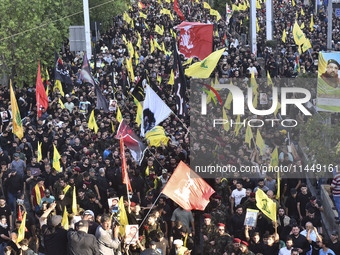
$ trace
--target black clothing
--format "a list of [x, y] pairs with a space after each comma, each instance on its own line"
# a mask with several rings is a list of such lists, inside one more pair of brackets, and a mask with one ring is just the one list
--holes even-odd
[[99, 249], [98, 245], [97, 240], [94, 235], [88, 234], [82, 231], [75, 231], [72, 229], [70, 229], [67, 234], [69, 255], [100, 255]]
[[44, 225], [41, 227], [44, 240], [45, 254], [48, 255], [54, 255], [67, 254], [67, 232], [65, 229], [58, 227], [54, 229], [50, 228], [46, 225]]

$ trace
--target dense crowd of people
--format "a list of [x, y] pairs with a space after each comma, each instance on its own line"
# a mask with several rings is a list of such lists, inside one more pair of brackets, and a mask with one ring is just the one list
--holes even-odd
[[[245, 141], [245, 127], [237, 136], [233, 128], [227, 131], [201, 125], [200, 118], [189, 120], [196, 110], [188, 99], [197, 96], [193, 80], [188, 77], [187, 98], [189, 113], [185, 116], [170, 116], [161, 124], [170, 140], [158, 147], [148, 145], [141, 164], [135, 161], [127, 148], [125, 154], [133, 192], [127, 192], [122, 180], [122, 166], [119, 141], [114, 137], [119, 125], [117, 118], [118, 107], [128, 125], [139, 135], [141, 130], [136, 122], [137, 107], [130, 93], [144, 74], [158, 89], [157, 93], [175, 113], [176, 102], [172, 85], [168, 84], [174, 63], [172, 39], [181, 20], [173, 10], [173, 1], [164, 1], [141, 1], [143, 8], [137, 2], [126, 11], [132, 21], [121, 15], [113, 18], [113, 26], [94, 44], [96, 55], [89, 60], [92, 72], [107, 100], [113, 105], [109, 112], [96, 108], [96, 92], [92, 85], [81, 80], [80, 76], [83, 54], [70, 52], [68, 44], [59, 52], [73, 84], [63, 84], [63, 92], [47, 84], [49, 104], [47, 109], [42, 109], [41, 117], [37, 117], [36, 94], [34, 87], [15, 88], [25, 136], [20, 140], [12, 134], [11, 108], [8, 85], [0, 87], [0, 159], [1, 167], [0, 228], [0, 254], [138, 254], [148, 255], [207, 254], [291, 254], [295, 255], [340, 254], [339, 232], [332, 231], [329, 239], [322, 225], [323, 204], [309, 192], [304, 176], [286, 179], [281, 177], [279, 197], [277, 201], [278, 185], [277, 174], [259, 172], [255, 178], [233, 176], [206, 180], [216, 191], [204, 212], [184, 210], [166, 196], [160, 194], [180, 161], [190, 164], [190, 158], [204, 154], [206, 159], [238, 167], [244, 165], [269, 165], [273, 148], [279, 148], [279, 166], [303, 165], [303, 160], [295, 150], [289, 152], [287, 148], [297, 146], [299, 135], [297, 129], [285, 129], [276, 121], [274, 127], [265, 126], [259, 130], [267, 148], [263, 154], [253, 144], [250, 148]], [[275, 47], [267, 47], [265, 40], [265, 3], [257, 13], [259, 25], [257, 55], [252, 54], [249, 46], [241, 41], [239, 35], [247, 32], [248, 11], [234, 11], [228, 22], [211, 14], [201, 1], [184, 0], [179, 3], [187, 22], [214, 23], [214, 51], [227, 47], [211, 77], [213, 82], [237, 84], [244, 90], [248, 87], [252, 70], [257, 78], [265, 78], [268, 71], [273, 78], [294, 78], [300, 73], [317, 73], [318, 52], [326, 49], [326, 18], [323, 12], [313, 16], [314, 21], [313, 32], [309, 26], [314, 7], [297, 1], [273, 1]], [[244, 225], [246, 209], [257, 209], [255, 195], [260, 188], [277, 204], [277, 226], [260, 211], [255, 226]], [[138, 240], [134, 243], [126, 242], [121, 230], [116, 207], [108, 205], [108, 199], [123, 197], [129, 224], [139, 226]], [[298, 12], [298, 24], [304, 23], [304, 30], [313, 47], [300, 54], [293, 40], [291, 29]], [[271, 104], [271, 87], [259, 80], [258, 93], [268, 93], [267, 105], [259, 104], [261, 108]], [[93, 108], [99, 129], [97, 133], [88, 129], [88, 120]], [[333, 21], [334, 50], [339, 48], [338, 38], [339, 19]], [[60, 153], [61, 173], [53, 167], [54, 146]], [[289, 108], [288, 115], [302, 122], [306, 119], [296, 108]], [[17, 243], [21, 220], [26, 220], [25, 238]], [[126, 60], [133, 56], [134, 81], [128, 74]], [[213, 117], [221, 115], [221, 110], [209, 103], [209, 114]], [[340, 197], [340, 180], [338, 175], [331, 184]], [[68, 230], [64, 229], [63, 217], [65, 208], [70, 222]], [[77, 201], [77, 215], [73, 213], [72, 204], [75, 190]], [[165, 28], [163, 36], [154, 31], [156, 24]], [[37, 161], [38, 143], [41, 143], [42, 160]], [[54, 84], [54, 68], [50, 68], [50, 84]], [[163, 8], [171, 10], [172, 16], [159, 13]], [[287, 32], [286, 43], [281, 40], [283, 29]], [[160, 45], [151, 52], [151, 42]], [[136, 54], [131, 56], [130, 41]], [[310, 90], [316, 92], [315, 84], [310, 84]], [[245, 117], [257, 118], [247, 111]], [[231, 116], [232, 107], [225, 112]], [[183, 64], [187, 61], [182, 57]]]

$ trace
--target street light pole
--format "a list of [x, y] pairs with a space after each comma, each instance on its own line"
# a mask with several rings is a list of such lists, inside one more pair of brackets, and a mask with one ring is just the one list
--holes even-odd
[[328, 0], [328, 20], [327, 37], [327, 48], [328, 50], [332, 50], [332, 15], [333, 11], [332, 0]]
[[92, 55], [91, 48], [91, 35], [90, 24], [89, 9], [88, 0], [83, 0], [83, 6], [84, 18], [85, 32], [85, 36], [86, 52], [88, 60], [92, 59], [91, 58], [91, 53]]
[[251, 49], [253, 54], [256, 54], [257, 50], [256, 38], [257, 34], [256, 27], [256, 0], [250, 0], [250, 33], [251, 37], [250, 39]]

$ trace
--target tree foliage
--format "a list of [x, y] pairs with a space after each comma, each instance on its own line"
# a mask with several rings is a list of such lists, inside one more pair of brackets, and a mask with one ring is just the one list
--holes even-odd
[[339, 123], [334, 124], [327, 124], [328, 119], [332, 116], [330, 113], [317, 113], [310, 117], [306, 123], [300, 126], [300, 137], [301, 141], [304, 146], [307, 153], [312, 162], [317, 163], [323, 165], [334, 164], [336, 159], [335, 148], [340, 139], [339, 127]]
[[[35, 84], [38, 65], [38, 59], [43, 67], [50, 67], [54, 66], [54, 50], [58, 51], [66, 41], [69, 35], [68, 27], [71, 25], [83, 25], [83, 1], [79, 0], [75, 1], [59, 0], [30, 0], [29, 3], [24, 0], [0, 0], [0, 64], [4, 73], [11, 79], [17, 82], [18, 86], [31, 86]], [[89, 0], [89, 7], [97, 7], [90, 9], [90, 21], [97, 21], [102, 23], [102, 28], [106, 30], [112, 22], [112, 18], [123, 11], [126, 3], [122, 0], [113, 1]]]
[[62, 19], [56, 22], [51, 22], [68, 15], [66, 0], [32, 0], [28, 3], [24, 0], [0, 0], [0, 63], [2, 64], [3, 70], [10, 78], [17, 82], [19, 86], [35, 84], [38, 64], [39, 59], [43, 66], [51, 65], [54, 61], [52, 57], [54, 50], [60, 48], [68, 35], [69, 19]]

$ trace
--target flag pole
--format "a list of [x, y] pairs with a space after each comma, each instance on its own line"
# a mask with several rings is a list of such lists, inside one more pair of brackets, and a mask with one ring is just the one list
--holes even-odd
[[188, 132], [194, 139], [196, 139], [192, 134], [184, 122], [172, 111], [171, 111], [174, 116], [175, 114], [175, 116], [180, 122]]

